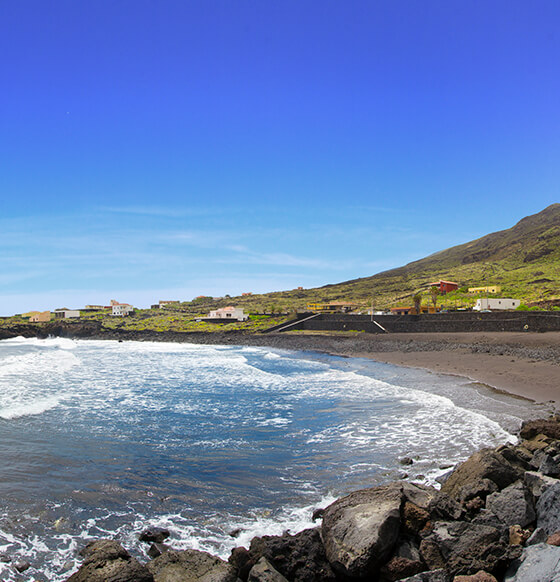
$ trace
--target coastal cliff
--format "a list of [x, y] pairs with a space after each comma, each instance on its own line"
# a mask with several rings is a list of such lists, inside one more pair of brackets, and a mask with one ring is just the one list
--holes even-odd
[[523, 582], [556, 580], [559, 575], [560, 550], [560, 418], [553, 417], [545, 420], [527, 421], [521, 428], [518, 444], [480, 450], [447, 475], [440, 490], [404, 480], [354, 492], [315, 512], [315, 517], [323, 520], [320, 526], [292, 535], [254, 537], [249, 548], [236, 547], [227, 562], [209, 554], [193, 550], [176, 551], [165, 530], [143, 532], [141, 539], [151, 543], [148, 555], [153, 559], [144, 565], [132, 557], [116, 541], [102, 540], [91, 543], [82, 552], [84, 562], [80, 569], [69, 578], [67, 582], [99, 582], [107, 580], [170, 582], [175, 580], [215, 582], [347, 582], [352, 581], [405, 582]]

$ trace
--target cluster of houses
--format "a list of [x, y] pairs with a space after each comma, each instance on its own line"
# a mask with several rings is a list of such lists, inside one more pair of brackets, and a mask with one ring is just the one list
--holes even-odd
[[[79, 318], [83, 313], [104, 311], [115, 317], [124, 317], [133, 313], [135, 308], [129, 304], [111, 300], [109, 305], [88, 305], [80, 309], [72, 309], [62, 308], [54, 311], [32, 312], [23, 315], [32, 323], [47, 322], [53, 320]], [[513, 310], [520, 306], [520, 300], [509, 298], [488, 297], [502, 293], [500, 286], [494, 285], [467, 288], [469, 293], [484, 294], [487, 296], [478, 299], [472, 309], [476, 311]], [[232, 305], [210, 311], [206, 317], [198, 320], [208, 322], [223, 323], [235, 321], [245, 321], [249, 319], [242, 308], [231, 306]], [[308, 303], [307, 311], [318, 313], [347, 313], [354, 312], [360, 307], [359, 303], [338, 301]], [[436, 288], [441, 296], [459, 289], [459, 284], [452, 281], [439, 280], [428, 284], [429, 289]], [[389, 313], [396, 315], [402, 315], [415, 314], [418, 306], [393, 307]], [[180, 305], [180, 300], [160, 300], [157, 304], [151, 305], [151, 309], [163, 309], [176, 307]], [[434, 313], [440, 311], [440, 307], [435, 305], [420, 305], [420, 313]], [[242, 296], [249, 296], [253, 293], [246, 292]], [[300, 286], [298, 290], [304, 289]]]
[[30, 323], [50, 322], [53, 317], [55, 320], [80, 318], [82, 313], [103, 311], [110, 312], [110, 316], [122, 317], [126, 316], [134, 311], [134, 307], [126, 303], [121, 303], [112, 299], [109, 306], [97, 305], [87, 305], [83, 308], [79, 309], [73, 309], [61, 308], [53, 311], [33, 312], [23, 315], [28, 317]]

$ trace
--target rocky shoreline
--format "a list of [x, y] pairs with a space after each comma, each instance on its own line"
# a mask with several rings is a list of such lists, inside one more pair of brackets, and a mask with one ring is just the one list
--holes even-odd
[[[526, 342], [532, 334], [521, 334], [524, 341], [511, 341], [509, 332], [498, 332], [494, 334], [467, 333], [461, 334], [430, 333], [416, 334], [371, 334], [365, 333], [343, 334], [299, 334], [279, 333], [257, 334], [234, 331], [198, 332], [153, 331], [149, 330], [140, 331], [104, 328], [97, 322], [73, 323], [53, 322], [39, 325], [25, 324], [0, 329], [0, 340], [18, 336], [45, 338], [51, 336], [79, 339], [95, 339], [102, 340], [170, 342], [216, 345], [238, 345], [259, 346], [302, 351], [309, 350], [354, 357], [357, 353], [416, 352], [434, 352], [468, 350], [473, 353], [507, 356], [519, 358], [529, 358], [535, 361], [560, 362], [560, 342]], [[498, 341], [490, 340], [492, 336], [504, 339]], [[544, 338], [548, 334], [537, 334]]]
[[519, 442], [477, 452], [447, 475], [440, 490], [406, 481], [400, 481], [354, 492], [317, 511], [314, 517], [323, 521], [320, 526], [291, 535], [254, 537], [249, 548], [236, 547], [227, 562], [205, 552], [193, 550], [176, 551], [165, 530], [146, 530], [140, 539], [151, 544], [147, 554], [153, 559], [145, 564], [140, 563], [114, 540], [101, 540], [90, 543], [82, 550], [83, 564], [66, 582], [138, 581], [153, 582], [338, 582], [363, 581], [392, 582], [546, 582], [560, 579], [560, 417], [524, 422], [519, 435]]

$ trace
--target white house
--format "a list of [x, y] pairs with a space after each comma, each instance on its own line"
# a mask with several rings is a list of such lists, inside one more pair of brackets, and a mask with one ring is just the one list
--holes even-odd
[[521, 302], [517, 299], [505, 298], [478, 298], [473, 310], [479, 311], [486, 310], [513, 310], [520, 306]]
[[244, 314], [243, 308], [238, 308], [231, 306], [226, 307], [217, 309], [209, 312], [208, 318], [213, 319], [228, 319], [240, 321], [245, 321], [248, 319], [248, 315]]
[[134, 307], [132, 305], [125, 303], [120, 303], [114, 300], [111, 300], [111, 311], [112, 309], [111, 316], [118, 316], [123, 317], [129, 315], [130, 312], [134, 311]]

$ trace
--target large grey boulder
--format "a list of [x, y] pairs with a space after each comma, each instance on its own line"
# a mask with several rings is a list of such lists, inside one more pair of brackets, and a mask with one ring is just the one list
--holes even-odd
[[80, 553], [85, 559], [78, 571], [68, 578], [67, 582], [153, 582], [153, 578], [148, 569], [133, 558], [117, 541], [103, 539], [92, 542], [85, 547]]
[[525, 548], [520, 558], [512, 563], [505, 576], [504, 582], [560, 582], [560, 547], [543, 544], [536, 544]]
[[206, 552], [191, 550], [178, 551], [170, 550], [148, 563], [148, 568], [152, 575], [154, 582], [237, 582], [237, 576], [234, 568], [226, 562]]
[[508, 526], [515, 525], [525, 527], [533, 522], [536, 518], [535, 508], [530, 494], [521, 481], [518, 481], [499, 492], [493, 493], [488, 496], [486, 502], [486, 508], [498, 517], [503, 524]]
[[[433, 531], [423, 540], [420, 548], [423, 559], [427, 559], [427, 549], [430, 549], [432, 565], [440, 568], [445, 564], [446, 568], [455, 575], [462, 574], [474, 574], [480, 570], [492, 573], [502, 567], [513, 558], [517, 557], [521, 551], [519, 546], [509, 546], [506, 532], [498, 528], [466, 522], [435, 522], [433, 526]], [[438, 564], [436, 549], [438, 549], [444, 564]]]
[[560, 480], [558, 482], [546, 489], [537, 502], [537, 526], [544, 529], [548, 535], [560, 530]]
[[522, 472], [519, 468], [515, 467], [501, 454], [492, 449], [484, 449], [475, 453], [466, 461], [457, 467], [442, 486], [441, 491], [458, 500], [464, 487], [474, 482], [480, 482], [481, 480], [488, 479], [496, 484], [499, 489], [503, 489], [517, 480], [521, 477]]
[[286, 578], [275, 569], [272, 566], [272, 565], [262, 556], [252, 569], [250, 570], [247, 582], [289, 582]]
[[333, 567], [344, 576], [360, 578], [373, 574], [379, 566], [388, 560], [399, 537], [402, 505], [407, 501], [421, 508], [427, 508], [435, 494], [435, 490], [413, 486], [409, 484], [397, 482], [382, 486], [358, 491], [336, 501], [325, 509], [321, 531], [327, 559]]

